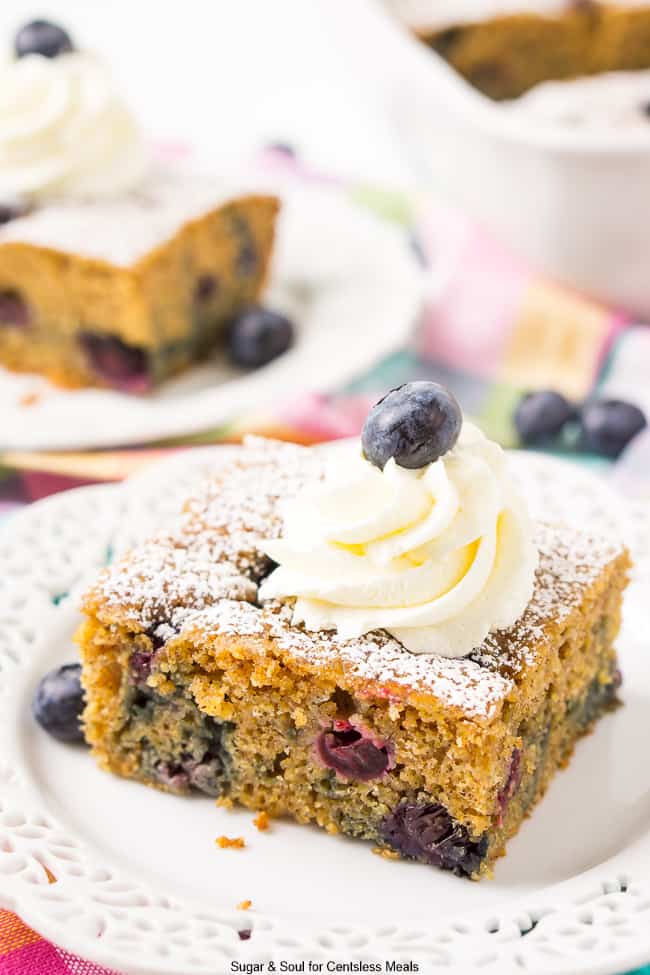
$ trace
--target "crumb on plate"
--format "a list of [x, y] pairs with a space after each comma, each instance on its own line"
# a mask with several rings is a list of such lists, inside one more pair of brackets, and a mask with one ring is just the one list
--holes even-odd
[[237, 904], [237, 909], [239, 910], [246, 911], [250, 909], [252, 905], [252, 900], [246, 899]]
[[372, 853], [385, 859], [392, 860], [397, 860], [401, 859], [399, 852], [384, 847], [374, 846], [371, 851]]
[[217, 846], [223, 849], [227, 848], [240, 849], [245, 847], [246, 843], [243, 837], [237, 837], [231, 838], [223, 835], [214, 840]]
[[260, 811], [257, 816], [253, 819], [253, 823], [256, 828], [260, 831], [268, 831], [270, 824], [270, 819], [266, 811]]

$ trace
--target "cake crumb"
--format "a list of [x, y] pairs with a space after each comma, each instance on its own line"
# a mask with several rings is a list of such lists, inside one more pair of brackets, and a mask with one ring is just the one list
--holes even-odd
[[24, 407], [28, 407], [33, 406], [40, 402], [41, 398], [41, 394], [37, 392], [33, 391], [32, 392], [28, 392], [20, 396], [19, 401], [19, 405]]
[[239, 849], [244, 848], [246, 844], [244, 837], [236, 837], [232, 838], [222, 835], [215, 840], [216, 845], [220, 848], [224, 849], [228, 848]]
[[395, 850], [384, 847], [375, 846], [371, 850], [372, 853], [385, 859], [392, 860], [397, 860], [401, 859], [400, 854]]
[[270, 824], [270, 819], [266, 811], [260, 811], [257, 816], [253, 820], [253, 825], [260, 831], [268, 831]]
[[247, 911], [251, 908], [252, 904], [252, 900], [246, 899], [237, 904], [237, 910]]
[[215, 804], [218, 807], [228, 809], [233, 809], [234, 805], [233, 800], [228, 796], [222, 796], [216, 799]]

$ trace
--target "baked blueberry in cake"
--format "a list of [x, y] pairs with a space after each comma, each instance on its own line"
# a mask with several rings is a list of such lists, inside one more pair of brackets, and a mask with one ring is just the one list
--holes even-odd
[[565, 766], [578, 739], [616, 702], [620, 678], [614, 646], [629, 562], [625, 547], [571, 526], [533, 523], [501, 449], [464, 419], [452, 394], [433, 383], [414, 383], [390, 393], [371, 410], [361, 441], [330, 452], [254, 439], [235, 451], [189, 499], [174, 524], [104, 571], [85, 598], [78, 640], [82, 653], [86, 736], [100, 765], [110, 771], [177, 794], [197, 791], [364, 840], [393, 854], [474, 878], [484, 876], [544, 793], [555, 772]]
[[[224, 344], [232, 320], [257, 300], [266, 277], [272, 250], [278, 201], [274, 196], [227, 185], [221, 177], [203, 174], [180, 162], [153, 160], [144, 136], [104, 66], [95, 56], [76, 48], [64, 30], [46, 21], [33, 21], [16, 36], [15, 58], [0, 69], [3, 97], [0, 109], [0, 364], [11, 369], [41, 373], [60, 384], [70, 386], [107, 386], [134, 393], [146, 392], [167, 377], [206, 357], [217, 345]], [[45, 98], [52, 109], [46, 118], [42, 108]]]

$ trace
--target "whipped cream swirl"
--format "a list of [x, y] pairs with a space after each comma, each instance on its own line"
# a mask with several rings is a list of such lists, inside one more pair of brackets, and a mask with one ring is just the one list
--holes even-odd
[[145, 144], [135, 120], [118, 94], [106, 70], [98, 60], [84, 53], [70, 52], [52, 59], [33, 54], [0, 67], [0, 195], [7, 198], [18, 195], [36, 199], [55, 197], [93, 197], [117, 193], [132, 188], [142, 178], [148, 159]]
[[386, 630], [412, 652], [459, 657], [479, 646], [490, 632], [511, 626], [523, 613], [532, 595], [537, 558], [531, 526], [523, 500], [509, 476], [504, 452], [472, 425], [465, 422], [456, 446], [446, 455], [421, 470], [405, 470], [391, 460], [382, 471], [365, 461], [356, 447], [345, 452], [323, 484], [286, 504], [283, 537], [266, 543], [265, 552], [280, 565], [260, 587], [260, 599], [296, 597], [294, 619], [313, 631], [335, 629], [342, 638], [350, 639], [380, 628]]

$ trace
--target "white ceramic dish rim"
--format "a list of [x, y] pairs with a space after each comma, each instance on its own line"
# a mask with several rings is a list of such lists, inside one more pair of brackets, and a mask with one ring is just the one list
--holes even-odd
[[384, 7], [380, 0], [374, 0], [367, 9], [377, 20], [379, 26], [389, 29], [393, 36], [393, 41], [400, 44], [405, 56], [418, 61], [422, 68], [428, 70], [432, 83], [437, 87], [439, 96], [447, 99], [460, 118], [465, 117], [474, 128], [491, 137], [498, 137], [512, 145], [531, 146], [560, 155], [592, 154], [609, 156], [650, 154], [650, 124], [647, 132], [622, 126], [615, 129], [598, 129], [580, 130], [534, 118], [528, 121], [523, 113], [517, 114], [505, 111], [502, 106], [477, 90], [439, 55], [416, 37], [399, 19]]
[[[190, 969], [177, 958], [161, 959], [148, 952], [146, 931], [136, 928], [144, 908], [161, 925], [170, 921], [199, 938], [197, 915], [208, 915], [204, 904], [170, 902], [119, 874], [109, 903], [126, 905], [122, 922], [125, 933], [139, 936], [140, 945], [101, 942], [96, 933], [97, 914], [108, 909], [89, 899], [100, 880], [95, 856], [78, 851], [75, 837], [53, 823], [53, 815], [36, 788], [30, 769], [22, 767], [22, 748], [18, 729], [25, 691], [37, 677], [38, 658], [28, 661], [37, 634], [50, 636], [55, 619], [71, 607], [43, 611], [53, 593], [70, 584], [76, 570], [64, 558], [62, 524], [73, 524], [95, 558], [103, 551], [107, 539], [116, 539], [118, 552], [130, 543], [132, 535], [148, 534], [153, 498], [160, 497], [159, 483], [169, 484], [175, 473], [179, 495], [190, 481], [226, 454], [229, 448], [207, 448], [151, 466], [125, 486], [84, 488], [48, 499], [18, 514], [0, 537], [0, 557], [5, 568], [15, 569], [0, 598], [0, 701], [0, 735], [8, 744], [0, 763], [0, 904], [17, 911], [40, 932], [64, 947], [110, 967], [125, 968], [131, 973], [216, 974], [217, 957], [200, 953], [211, 949], [198, 944], [199, 963]], [[443, 944], [456, 955], [456, 963], [441, 968], [459, 975], [476, 969], [467, 960], [481, 953], [488, 972], [535, 971], [607, 975], [645, 962], [650, 954], [650, 938], [644, 912], [650, 909], [650, 884], [642, 866], [650, 864], [650, 835], [616, 856], [568, 881], [524, 896], [519, 907], [493, 913], [484, 907], [451, 917], [420, 932], [377, 922], [374, 926], [336, 922], [304, 925], [298, 934], [277, 919], [256, 915], [254, 941], [239, 943], [235, 932], [243, 917], [225, 909], [211, 923], [219, 929], [220, 944], [241, 958], [341, 958], [433, 957]], [[605, 959], [594, 958], [593, 940], [606, 933], [614, 915], [638, 926], [616, 953]], [[81, 873], [49, 888], [41, 864], [53, 863], [49, 849], [67, 848]], [[525, 460], [536, 480], [561, 480], [566, 464], [529, 455]], [[628, 523], [608, 492], [599, 484], [599, 502], [612, 525]], [[29, 558], [29, 538], [46, 538], [53, 565]], [[594, 476], [572, 468], [576, 493], [596, 491]], [[638, 530], [650, 542], [650, 517], [639, 508]], [[14, 871], [15, 859], [22, 857], [26, 865]], [[521, 934], [536, 922], [535, 930], [524, 939]], [[173, 491], [163, 504], [173, 505]], [[645, 565], [650, 550], [640, 552]], [[580, 947], [589, 937], [591, 948]], [[535, 965], [546, 957], [543, 969]], [[63, 926], [61, 910], [68, 915]]]

